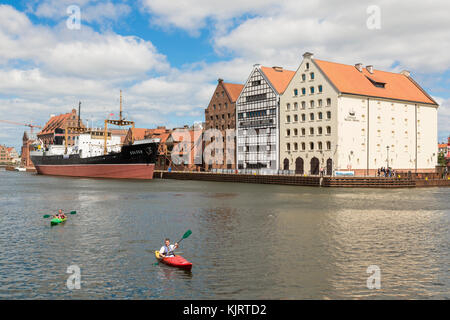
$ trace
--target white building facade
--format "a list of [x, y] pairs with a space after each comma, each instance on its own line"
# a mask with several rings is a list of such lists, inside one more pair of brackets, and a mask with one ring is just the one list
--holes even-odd
[[437, 103], [412, 79], [407, 71], [398, 74], [376, 70], [371, 66], [364, 68], [359, 64], [352, 66], [313, 59], [313, 54], [305, 53], [301, 64], [280, 100], [280, 169], [291, 170], [299, 174], [318, 174], [321, 170], [328, 175], [346, 172], [361, 176], [374, 175], [379, 167], [390, 167], [398, 171], [425, 172], [433, 172], [437, 163]]

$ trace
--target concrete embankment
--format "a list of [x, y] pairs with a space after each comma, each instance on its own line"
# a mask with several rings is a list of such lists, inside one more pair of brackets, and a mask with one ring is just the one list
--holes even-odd
[[423, 187], [450, 186], [450, 180], [438, 179], [427, 179], [397, 178], [369, 177], [324, 177], [312, 176], [290, 175], [261, 175], [239, 174], [231, 174], [200, 172], [187, 172], [179, 171], [175, 172], [161, 171], [156, 170], [153, 178], [160, 179], [193, 180], [202, 181], [231, 182], [269, 184], [325, 187], [353, 187], [376, 188], [400, 188]]

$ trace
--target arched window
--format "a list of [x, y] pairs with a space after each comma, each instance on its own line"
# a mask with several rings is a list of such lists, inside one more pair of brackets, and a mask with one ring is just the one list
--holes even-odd
[[327, 126], [326, 129], [327, 134], [331, 134], [331, 127], [329, 126]]
[[318, 142], [318, 149], [321, 150], [322, 150], [322, 142]]
[[290, 151], [290, 143], [287, 143], [286, 146], [286, 150], [289, 151]]
[[323, 117], [322, 112], [319, 112], [318, 115], [318, 119], [321, 120], [322, 120]]
[[327, 140], [326, 145], [327, 150], [331, 150], [331, 143], [332, 142], [328, 141]]
[[314, 150], [314, 143], [312, 142], [310, 142], [310, 150]]

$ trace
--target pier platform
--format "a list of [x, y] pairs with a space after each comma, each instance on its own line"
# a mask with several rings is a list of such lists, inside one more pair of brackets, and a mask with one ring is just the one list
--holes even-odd
[[410, 177], [396, 178], [374, 177], [332, 177], [326, 176], [322, 177], [316, 176], [292, 175], [278, 175], [234, 174], [203, 172], [173, 171], [167, 171], [155, 170], [154, 177], [156, 179], [196, 180], [201, 181], [232, 182], [266, 184], [289, 185], [323, 187], [380, 188], [403, 188], [426, 187], [450, 187], [450, 177], [446, 179], [434, 179]]

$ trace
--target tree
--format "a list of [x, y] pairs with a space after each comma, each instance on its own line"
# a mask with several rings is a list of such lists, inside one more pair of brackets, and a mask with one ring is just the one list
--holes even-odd
[[438, 165], [442, 166], [446, 166], [446, 161], [445, 154], [442, 152], [440, 152], [438, 156]]

